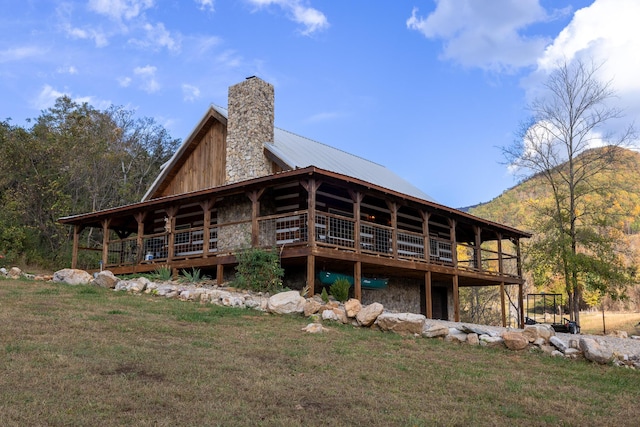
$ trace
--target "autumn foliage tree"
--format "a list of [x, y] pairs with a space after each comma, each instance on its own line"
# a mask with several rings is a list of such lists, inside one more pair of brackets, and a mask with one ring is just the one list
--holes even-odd
[[529, 267], [539, 284], [560, 277], [568, 294], [571, 319], [577, 322], [585, 288], [597, 288], [613, 296], [621, 296], [625, 284], [632, 280], [633, 269], [623, 263], [612, 225], [613, 218], [607, 206], [594, 202], [616, 192], [610, 182], [601, 178], [615, 171], [624, 158], [621, 148], [635, 142], [635, 132], [631, 126], [616, 134], [604, 132], [605, 126], [623, 117], [621, 109], [610, 106], [609, 102], [615, 95], [611, 82], [603, 82], [598, 78], [599, 66], [577, 59], [572, 62], [563, 62], [547, 77], [544, 94], [530, 104], [531, 119], [521, 130], [514, 144], [502, 149], [507, 162], [526, 176], [539, 178], [551, 197], [533, 206], [537, 235], [529, 249]]
[[68, 242], [69, 230], [55, 222], [58, 218], [74, 213], [90, 212], [140, 200], [150, 183], [175, 150], [180, 141], [172, 138], [164, 128], [148, 118], [135, 118], [133, 112], [114, 106], [102, 112], [85, 103], [79, 104], [66, 97], [60, 97], [54, 106], [42, 112], [30, 128], [12, 125], [9, 120], [0, 122], [0, 226], [0, 252], [10, 259], [46, 264], [58, 261], [64, 252], [63, 247]]

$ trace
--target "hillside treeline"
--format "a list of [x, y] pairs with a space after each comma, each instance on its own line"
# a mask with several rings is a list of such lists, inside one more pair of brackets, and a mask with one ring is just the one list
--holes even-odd
[[[608, 264], [601, 263], [606, 266], [616, 265], [622, 267], [627, 284], [621, 285], [610, 280], [600, 286], [589, 286], [589, 276], [581, 277], [586, 285], [582, 309], [597, 307], [604, 301], [609, 309], [633, 308], [640, 306], [640, 290], [636, 283], [640, 280], [640, 190], [640, 152], [619, 148], [620, 154], [615, 167], [600, 172], [590, 179], [591, 191], [577, 202], [578, 221], [587, 221], [591, 226], [587, 231], [594, 234], [607, 243], [608, 254], [599, 254], [599, 258], [606, 259]], [[537, 244], [544, 239], [548, 230], [541, 221], [545, 212], [554, 201], [551, 191], [540, 176], [534, 175], [489, 202], [469, 209], [471, 214], [532, 232], [534, 237], [523, 243], [524, 264], [527, 281], [527, 292], [551, 292], [564, 294], [566, 303], [567, 297], [563, 283], [545, 258], [545, 253], [538, 250]], [[474, 296], [485, 303], [492, 298]], [[593, 249], [585, 247], [579, 250], [584, 254]]]
[[0, 257], [0, 264], [36, 264], [44, 267], [64, 265], [70, 255], [69, 244], [71, 230], [55, 221], [62, 216], [99, 210], [139, 201], [163, 164], [170, 158], [181, 141], [171, 137], [165, 128], [150, 118], [136, 118], [134, 112], [121, 107], [112, 106], [102, 112], [86, 103], [79, 104], [66, 97], [60, 97], [54, 106], [42, 112], [39, 117], [27, 121], [28, 126], [12, 125], [10, 118], [0, 122]]

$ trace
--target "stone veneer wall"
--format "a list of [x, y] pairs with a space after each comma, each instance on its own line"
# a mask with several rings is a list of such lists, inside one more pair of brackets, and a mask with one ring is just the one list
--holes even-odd
[[422, 283], [418, 280], [414, 279], [406, 279], [391, 277], [387, 288], [379, 290], [371, 289], [362, 289], [362, 304], [367, 305], [375, 302], [379, 302], [384, 306], [386, 310], [392, 311], [417, 313], [421, 313], [420, 294], [420, 287]]
[[[218, 208], [218, 223], [222, 225], [218, 228], [218, 252], [226, 252], [235, 250], [250, 246], [251, 242], [251, 219], [252, 205], [247, 196], [242, 194], [225, 198]], [[225, 223], [236, 222], [239, 221], [249, 221], [244, 223], [224, 226]]]
[[227, 132], [226, 165], [226, 184], [271, 174], [272, 170], [271, 163], [264, 154], [264, 143], [274, 142], [274, 89], [272, 85], [256, 77], [250, 77], [244, 81], [229, 88]]

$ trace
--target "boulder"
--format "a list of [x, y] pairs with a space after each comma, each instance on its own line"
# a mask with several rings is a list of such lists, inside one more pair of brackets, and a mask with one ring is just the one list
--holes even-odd
[[504, 341], [502, 337], [488, 335], [484, 335], [484, 334], [479, 336], [480, 344], [481, 346], [492, 347], [501, 347], [504, 345]]
[[376, 320], [379, 315], [383, 313], [384, 308], [382, 304], [378, 303], [373, 303], [369, 305], [364, 307], [360, 311], [356, 316], [356, 319], [359, 325], [367, 327], [372, 325]]
[[304, 305], [303, 310], [304, 316], [307, 317], [317, 313], [322, 305], [321, 303], [314, 299], [307, 299]]
[[479, 335], [476, 333], [470, 333], [468, 334], [467, 335], [467, 343], [471, 345], [479, 345]]
[[529, 339], [523, 333], [514, 331], [507, 331], [502, 334], [502, 336], [505, 345], [508, 349], [517, 351], [526, 349], [529, 343]]
[[355, 299], [350, 299], [344, 303], [344, 307], [347, 317], [351, 318], [355, 318], [362, 308], [362, 306], [359, 300]]
[[628, 334], [626, 331], [620, 330], [615, 330], [610, 333], [611, 337], [612, 336], [620, 338], [624, 338], [624, 339], [628, 338]]
[[453, 328], [449, 328], [449, 332], [447, 336], [445, 336], [445, 341], [450, 342], [458, 342], [462, 343], [467, 341], [467, 337], [468, 335], [467, 333], [460, 330], [452, 327]]
[[446, 337], [449, 333], [449, 328], [445, 325], [437, 323], [431, 324], [425, 324], [425, 327], [423, 328], [422, 335], [423, 337], [427, 338]]
[[563, 353], [567, 350], [568, 346], [566, 343], [556, 336], [552, 336], [549, 341], [550, 343]]
[[304, 297], [302, 297], [298, 291], [288, 291], [279, 293], [272, 296], [268, 299], [267, 309], [270, 313], [281, 314], [286, 314], [303, 313], [304, 309], [304, 305], [306, 301]]
[[118, 281], [118, 279], [112, 272], [108, 270], [104, 270], [96, 274], [93, 281], [96, 285], [101, 287], [110, 289], [114, 289]]
[[328, 330], [329, 329], [324, 328], [321, 323], [311, 323], [301, 330], [310, 333], [322, 333]]
[[12, 279], [16, 279], [20, 278], [23, 274], [22, 270], [20, 268], [16, 267], [13, 267], [6, 273], [8, 277]]
[[602, 364], [606, 364], [610, 362], [613, 358], [613, 352], [609, 349], [599, 344], [598, 342], [591, 338], [584, 337], [580, 339], [580, 346], [583, 352], [586, 359], [596, 363]]
[[547, 343], [551, 337], [551, 336], [555, 336], [555, 332], [550, 325], [538, 324], [533, 325], [525, 325], [524, 329], [522, 333], [528, 338], [529, 342], [533, 343], [535, 341], [539, 338], [543, 338]]
[[53, 280], [55, 282], [59, 282], [71, 285], [83, 285], [91, 283], [93, 278], [90, 274], [83, 270], [73, 269], [62, 269], [54, 273]]
[[336, 314], [337, 320], [346, 325], [349, 321], [345, 309], [341, 307], [337, 308], [334, 308], [332, 311]]
[[406, 313], [382, 313], [377, 318], [375, 322], [380, 329], [384, 331], [390, 331], [403, 334], [421, 334], [426, 321], [426, 317], [420, 314]]
[[338, 317], [337, 313], [332, 310], [324, 310], [322, 313], [322, 320], [329, 320], [336, 321], [340, 321], [340, 319]]
[[145, 277], [139, 277], [129, 281], [126, 290], [130, 292], [137, 293], [142, 293], [146, 288], [149, 283], [151, 283], [150, 280]]
[[495, 336], [496, 334], [491, 332], [491, 331], [481, 328], [476, 325], [468, 324], [463, 324], [458, 327], [459, 330], [468, 334], [473, 333], [477, 334], [478, 336], [482, 335], [486, 335]]

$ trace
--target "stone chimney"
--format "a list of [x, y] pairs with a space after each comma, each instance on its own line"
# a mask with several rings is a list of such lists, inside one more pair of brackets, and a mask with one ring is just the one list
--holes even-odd
[[274, 86], [256, 77], [249, 77], [244, 81], [229, 88], [226, 151], [226, 184], [267, 175], [272, 173], [271, 163], [264, 154], [264, 143], [272, 143], [274, 139]]

